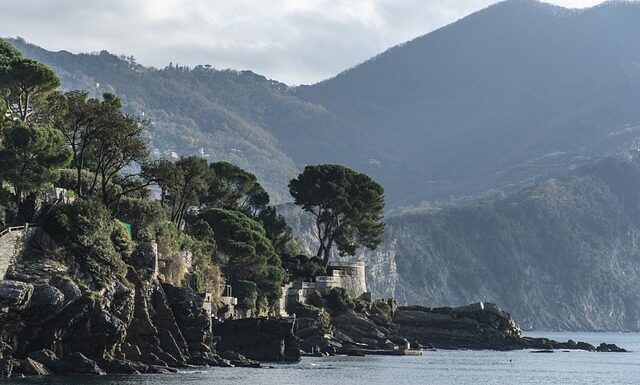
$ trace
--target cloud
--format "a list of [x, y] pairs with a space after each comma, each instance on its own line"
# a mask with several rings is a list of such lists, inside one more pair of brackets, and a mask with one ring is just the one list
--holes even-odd
[[[9, 0], [0, 0], [0, 36], [20, 36], [47, 49], [89, 52], [105, 49], [116, 54], [134, 55], [140, 63], [161, 67], [171, 62], [189, 65], [210, 64], [217, 68], [250, 69], [269, 77], [292, 84], [312, 83], [331, 76], [365, 60], [389, 47], [424, 34], [491, 4], [492, 0], [278, 0], [263, 1], [253, 0], [64, 0], [49, 1], [21, 0], [19, 7], [4, 3]], [[555, 0], [556, 4], [571, 7], [584, 7], [598, 4], [599, 0]]]

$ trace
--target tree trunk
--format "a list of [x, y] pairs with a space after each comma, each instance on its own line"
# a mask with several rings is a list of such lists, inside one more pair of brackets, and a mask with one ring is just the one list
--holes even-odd
[[329, 261], [331, 255], [331, 251], [333, 242], [333, 238], [331, 236], [328, 241], [326, 246], [324, 246], [323, 266], [327, 269]]

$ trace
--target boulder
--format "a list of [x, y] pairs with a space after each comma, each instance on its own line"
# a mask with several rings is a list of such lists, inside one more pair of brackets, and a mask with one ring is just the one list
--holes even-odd
[[30, 300], [34, 290], [33, 284], [16, 281], [5, 280], [5, 281], [0, 282], [0, 314], [4, 308], [7, 311], [18, 311], [22, 310], [28, 306]]
[[42, 364], [30, 358], [27, 358], [23, 360], [16, 360], [16, 364], [14, 364], [14, 374], [21, 374], [27, 376], [44, 376], [52, 373]]
[[614, 344], [601, 343], [596, 349], [597, 352], [609, 352], [622, 353], [629, 352], [625, 349], [621, 348]]

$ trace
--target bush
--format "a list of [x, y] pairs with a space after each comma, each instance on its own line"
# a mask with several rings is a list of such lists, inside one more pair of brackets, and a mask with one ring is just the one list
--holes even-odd
[[338, 312], [342, 312], [348, 309], [354, 309], [355, 305], [354, 301], [350, 298], [345, 289], [341, 288], [332, 288], [330, 292], [326, 297], [327, 303], [327, 307], [333, 311]]
[[168, 218], [159, 202], [150, 199], [140, 198], [123, 197], [119, 203], [116, 212], [116, 217], [123, 222], [128, 223], [132, 226], [133, 239], [140, 241], [151, 241], [155, 240], [155, 235], [161, 223]]
[[304, 255], [300, 255], [294, 256], [286, 254], [282, 256], [282, 265], [286, 272], [287, 272], [289, 281], [299, 280], [308, 281], [313, 281], [316, 276], [326, 275], [326, 271], [323, 265], [322, 260], [316, 257], [312, 257], [310, 258]]
[[131, 256], [135, 246], [130, 234], [128, 230], [122, 222], [116, 220], [113, 230], [111, 234], [111, 239], [116, 249], [120, 254], [124, 258]]
[[93, 277], [94, 285], [101, 287], [108, 284], [112, 277], [125, 274], [125, 266], [111, 236], [116, 230], [116, 226], [108, 211], [101, 203], [92, 201], [79, 200], [71, 204], [65, 204], [54, 207], [42, 220], [42, 226], [45, 232], [74, 256], [77, 263], [88, 273]]

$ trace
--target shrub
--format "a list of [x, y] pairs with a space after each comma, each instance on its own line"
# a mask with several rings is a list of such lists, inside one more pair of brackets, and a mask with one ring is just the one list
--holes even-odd
[[117, 229], [115, 224], [106, 208], [99, 202], [79, 200], [71, 204], [65, 204], [54, 207], [42, 220], [42, 226], [52, 239], [60, 244], [74, 256], [77, 263], [93, 277], [94, 284], [101, 287], [109, 283], [110, 279], [118, 275], [125, 275], [125, 266], [112, 238], [113, 232]]
[[341, 288], [332, 288], [330, 292], [326, 297], [327, 303], [328, 308], [336, 312], [340, 312], [344, 311], [348, 309], [354, 309], [355, 305], [354, 301], [350, 298], [345, 289]]

